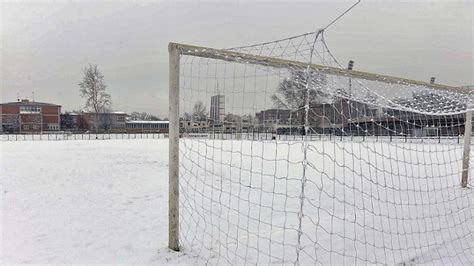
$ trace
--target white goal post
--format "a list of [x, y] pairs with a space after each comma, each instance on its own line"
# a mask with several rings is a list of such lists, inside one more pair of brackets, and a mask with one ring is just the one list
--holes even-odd
[[[252, 185], [252, 180], [250, 180], [250, 187], [241, 188], [245, 182], [239, 180], [238, 183], [233, 179], [239, 176], [238, 172], [245, 168], [252, 176], [255, 172], [252, 169], [246, 169], [243, 161], [247, 155], [253, 161], [254, 144], [248, 144], [252, 146], [250, 155], [234, 146], [237, 140], [241, 142], [245, 139], [253, 142], [256, 138], [260, 143], [270, 143], [269, 141], [288, 141], [295, 140], [301, 137], [301, 141], [306, 143], [302, 146], [305, 154], [301, 160], [303, 180], [306, 175], [304, 168], [313, 171], [323, 178], [336, 170], [335, 169], [317, 170], [318, 167], [313, 165], [315, 163], [306, 158], [306, 152], [316, 149], [308, 144], [315, 139], [320, 141], [332, 141], [334, 145], [340, 145], [335, 142], [350, 143], [359, 137], [360, 141], [366, 141], [366, 139], [372, 138], [374, 143], [380, 142], [380, 146], [384, 141], [392, 143], [392, 138], [399, 138], [401, 142], [408, 142], [409, 137], [413, 138], [412, 143], [416, 147], [412, 148], [398, 144], [395, 148], [389, 146], [389, 154], [387, 158], [396, 162], [408, 162], [405, 156], [412, 156], [411, 151], [427, 153], [425, 149], [431, 149], [431, 147], [425, 148], [422, 144], [433, 140], [434, 143], [439, 140], [441, 143], [442, 127], [448, 127], [446, 124], [441, 125], [443, 120], [462, 121], [456, 115], [465, 115], [462, 122], [456, 122], [456, 128], [463, 126], [462, 170], [455, 170], [452, 165], [456, 164], [451, 159], [445, 158], [445, 160], [450, 163], [446, 176], [452, 173], [459, 174], [461, 187], [468, 187], [470, 149], [471, 148], [472, 111], [466, 107], [462, 111], [447, 105], [447, 108], [452, 108], [452, 113], [443, 113], [443, 111], [431, 111], [431, 109], [422, 108], [418, 106], [414, 106], [412, 102], [403, 106], [402, 104], [396, 106], [400, 109], [391, 113], [386, 110], [392, 110], [394, 100], [387, 100], [388, 96], [383, 96], [376, 90], [367, 89], [359, 81], [376, 82], [378, 84], [391, 84], [390, 86], [415, 86], [422, 89], [423, 91], [429, 90], [436, 94], [437, 92], [446, 93], [436, 97], [458, 97], [456, 95], [469, 95], [471, 93], [465, 89], [446, 85], [428, 83], [404, 78], [389, 76], [347, 69], [332, 65], [336, 60], [326, 64], [325, 57], [321, 56], [321, 52], [316, 55], [321, 56], [321, 64], [314, 63], [313, 54], [315, 52], [314, 43], [319, 40], [318, 34], [310, 51], [311, 56], [308, 62], [299, 60], [298, 55], [305, 52], [301, 43], [296, 41], [302, 39], [303, 37], [311, 40], [308, 43], [312, 44], [311, 35], [296, 36], [301, 39], [287, 39], [274, 42], [281, 45], [281, 43], [288, 43], [285, 48], [273, 48], [278, 46], [272, 46], [265, 44], [258, 46], [258, 51], [255, 45], [236, 49], [213, 49], [213, 48], [185, 45], [186, 44], [170, 43], [168, 47], [169, 50], [169, 248], [178, 252], [181, 249], [180, 234], [196, 234], [189, 239], [190, 251], [197, 250], [197, 253], [205, 250], [207, 255], [204, 255], [209, 262], [214, 263], [224, 262], [225, 263], [251, 262], [251, 263], [267, 262], [269, 263], [304, 263], [309, 261], [314, 262], [322, 259], [317, 254], [330, 254], [331, 259], [328, 262], [346, 262], [346, 259], [350, 259], [351, 262], [360, 262], [361, 261], [370, 263], [391, 263], [391, 262], [400, 262], [400, 259], [406, 259], [411, 253], [425, 253], [427, 249], [438, 249], [438, 241], [431, 242], [427, 240], [419, 247], [414, 243], [412, 249], [409, 248], [406, 250], [391, 242], [387, 244], [394, 253], [400, 253], [399, 257], [381, 259], [376, 255], [373, 257], [371, 255], [361, 255], [359, 252], [363, 249], [366, 253], [373, 248], [374, 250], [383, 249], [385, 253], [385, 244], [380, 247], [377, 240], [364, 240], [365, 245], [356, 241], [360, 241], [352, 237], [357, 236], [360, 229], [365, 232], [365, 230], [378, 232], [379, 229], [383, 234], [386, 229], [385, 225], [380, 227], [372, 222], [368, 222], [365, 219], [359, 229], [358, 218], [354, 218], [354, 235], [346, 232], [346, 224], [348, 224], [350, 219], [346, 217], [346, 205], [344, 205], [344, 213], [342, 216], [343, 232], [341, 233], [331, 225], [331, 228], [327, 234], [330, 238], [331, 248], [328, 250], [316, 243], [320, 238], [317, 228], [315, 236], [309, 236], [306, 231], [308, 220], [305, 225], [304, 219], [306, 219], [303, 209], [317, 201], [317, 199], [306, 199], [305, 186], [307, 181], [318, 184], [310, 184], [318, 189], [328, 185], [316, 183], [319, 181], [305, 180], [301, 181], [301, 191], [299, 191], [299, 195], [294, 197], [302, 204], [295, 211], [295, 223], [300, 225], [299, 226], [289, 224], [293, 223], [288, 221], [292, 219], [285, 218], [284, 225], [274, 225], [272, 221], [263, 220], [265, 215], [262, 214], [267, 206], [262, 204], [262, 198], [267, 196], [266, 193], [272, 197], [268, 208], [273, 208], [279, 194], [275, 192], [277, 186], [276, 183], [281, 182], [278, 180], [274, 181], [273, 187], [268, 189], [273, 189], [273, 192], [265, 190], [263, 180], [269, 176], [263, 169], [263, 166], [268, 159], [266, 158], [267, 155], [263, 150], [260, 155], [254, 157], [262, 163], [262, 170], [255, 170], [260, 174], [261, 182], [257, 186], [259, 190], [260, 203], [258, 216], [251, 215], [251, 203], [254, 203], [251, 198], [252, 190], [255, 184]], [[211, 127], [208, 121], [206, 126], [192, 124], [203, 119], [195, 119], [196, 114], [193, 114], [193, 118], [182, 118], [185, 112], [190, 112], [190, 107], [179, 104], [185, 100], [188, 105], [194, 104], [195, 99], [198, 99], [195, 95], [205, 90], [204, 97], [215, 96], [206, 90], [211, 86], [215, 87], [213, 90], [218, 97], [219, 94], [228, 95], [228, 97], [238, 97], [239, 93], [245, 93], [245, 88], [249, 86], [248, 81], [243, 78], [248, 77], [249, 80], [252, 78], [256, 80], [259, 76], [267, 75], [266, 78], [268, 80], [269, 75], [282, 75], [279, 69], [290, 70], [289, 73], [305, 73], [301, 75], [308, 75], [308, 76], [299, 77], [299, 81], [307, 85], [303, 95], [306, 95], [306, 105], [300, 109], [290, 108], [286, 100], [282, 100], [276, 96], [273, 99], [275, 102], [280, 101], [289, 109], [289, 123], [269, 126], [260, 120], [258, 126], [247, 127], [245, 133], [242, 128], [243, 123], [241, 117], [234, 121], [232, 117], [236, 115], [230, 114], [226, 121], [232, 121], [232, 122], [222, 122], [219, 124], [215, 122], [216, 118], [212, 118], [212, 116], [218, 117], [220, 113], [216, 114], [212, 107], [215, 106], [214, 99], [211, 99]], [[323, 110], [322, 115], [309, 113], [310, 107], [313, 108], [309, 102], [311, 90], [309, 87], [319, 85], [312, 85], [312, 78], [307, 78], [314, 73], [318, 73], [318, 75], [327, 75], [338, 79], [349, 79], [350, 86], [359, 86], [359, 91], [372, 93], [372, 97], [362, 96], [367, 98], [361, 99], [356, 99], [356, 96], [352, 95], [353, 92], [349, 92], [350, 94], [338, 94], [338, 97], [345, 100], [336, 103], [326, 104], [321, 104], [325, 108], [340, 104], [342, 106], [331, 113], [332, 116], [348, 116], [344, 117], [347, 128], [335, 126], [330, 117], [330, 122], [324, 122], [329, 112]], [[196, 160], [192, 166], [188, 165], [185, 166], [185, 172], [192, 176], [192, 179], [187, 180], [188, 189], [190, 188], [192, 191], [186, 191], [189, 197], [193, 195], [196, 196], [196, 202], [186, 206], [194, 206], [194, 204], [210, 212], [205, 214], [194, 214], [199, 216], [220, 216], [215, 213], [217, 208], [222, 216], [234, 217], [232, 213], [235, 212], [237, 215], [245, 215], [241, 222], [239, 217], [239, 220], [224, 223], [219, 220], [217, 227], [216, 221], [205, 217], [196, 217], [191, 214], [186, 217], [194, 221], [185, 221], [194, 224], [186, 227], [186, 232], [180, 231], [180, 156], [185, 156], [187, 161]], [[410, 187], [410, 184], [404, 184], [404, 181], [392, 181], [391, 182], [400, 182], [400, 187], [395, 186], [386, 188], [393, 190], [394, 195], [400, 191], [407, 194], [410, 201], [410, 197], [415, 196], [415, 203], [405, 202], [400, 195], [402, 206], [413, 206], [409, 204], [415, 204], [419, 200], [419, 205], [428, 206], [423, 202], [423, 194], [426, 191], [415, 186]], [[356, 157], [363, 156], [355, 152], [356, 148], [351, 144], [351, 152], [345, 151], [341, 160], [348, 160], [347, 165], [336, 171], [350, 171], [352, 176], [360, 176], [361, 182], [367, 182], [369, 186], [378, 186], [379, 181], [373, 181], [370, 174], [363, 174], [363, 170], [351, 169], [350, 160], [354, 166], [356, 159], [344, 157], [346, 153]], [[268, 237], [260, 235], [260, 228], [269, 224], [270, 229], [283, 231], [282, 243], [281, 243], [283, 249], [291, 247], [296, 250], [296, 261], [287, 258], [283, 255], [283, 258], [274, 252], [278, 252], [276, 246], [281, 244], [273, 239], [275, 231], [270, 232]], [[377, 104], [373, 103], [375, 111], [380, 112], [385, 105], [391, 107], [382, 110], [385, 120], [375, 121], [373, 118], [367, 118], [366, 111], [363, 111], [365, 116], [354, 116], [350, 112], [363, 112], [358, 110], [362, 108], [359, 102], [373, 104], [370, 102], [375, 97], [380, 98]], [[212, 137], [212, 143], [205, 140], [193, 140], [180, 147], [181, 128], [190, 132], [204, 132], [206, 130], [206, 134], [201, 135]], [[435, 117], [445, 115], [434, 122], [440, 124], [439, 128], [430, 128], [417, 116], [413, 119], [410, 117], [408, 119], [406, 114], [414, 110], [421, 116]], [[337, 246], [332, 238], [343, 239], [345, 245], [346, 241], [354, 241], [354, 254], [343, 252], [341, 255]], [[396, 200], [392, 204], [396, 213], [395, 218], [390, 213], [387, 214], [388, 227], [390, 232], [390, 238], [398, 235], [398, 241], [400, 241], [400, 234], [404, 234], [406, 231], [403, 229], [403, 233], [392, 233], [392, 226], [389, 221], [396, 221], [398, 226]], [[415, 170], [393, 170], [398, 178], [415, 179], [417, 175]], [[382, 174], [388, 174], [383, 161], [381, 166], [361, 158], [360, 164], [366, 164]], [[356, 190], [358, 194], [360, 191], [361, 195], [368, 195], [366, 192], [355, 189], [357, 186], [354, 181], [343, 181], [342, 186], [344, 190], [353, 191], [355, 197]], [[220, 181], [214, 178], [219, 176], [218, 170], [213, 169], [218, 166], [221, 167], [221, 171], [231, 171], [228, 180]], [[289, 169], [293, 166], [290, 157], [293, 143], [280, 144], [287, 149], [288, 157], [285, 161]], [[297, 239], [297, 243], [286, 244], [285, 232], [292, 232], [294, 229], [297, 233], [294, 238]], [[182, 55], [194, 58], [187, 62], [190, 72], [180, 67]], [[225, 90], [225, 82], [233, 82], [231, 86], [243, 87], [242, 92], [234, 89], [223, 93], [220, 90]], [[331, 129], [314, 129], [311, 123], [321, 117], [321, 125], [327, 125]], [[192, 171], [203, 171], [204, 173], [209, 172], [212, 176], [209, 180], [199, 180], [197, 174]], [[448, 148], [435, 149], [436, 156], [445, 157], [445, 154], [451, 154], [452, 150]], [[205, 194], [216, 190], [216, 186], [220, 186], [225, 195], [219, 195], [219, 200], [215, 200], [216, 196]], [[413, 167], [420, 167], [420, 164], [439, 165], [440, 162], [433, 162], [431, 157], [422, 162], [410, 166]], [[302, 120], [298, 120], [298, 127], [295, 122], [291, 122], [291, 115], [298, 115], [298, 112], [305, 112]], [[216, 159], [210, 159], [210, 152], [219, 152], [221, 157], [221, 163], [211, 161]], [[425, 183], [428, 180], [429, 173], [425, 173], [427, 170], [424, 168], [419, 170], [423, 180], [420, 182]], [[385, 146], [381, 147], [382, 152], [378, 150], [379, 148], [364, 147], [368, 150], [373, 150], [379, 156], [384, 156], [383, 149], [388, 149]], [[408, 219], [405, 214], [400, 214], [400, 222], [402, 225], [406, 219], [415, 221], [416, 219], [408, 214]], [[190, 95], [190, 91], [186, 95], [180, 94], [180, 90], [185, 89], [191, 91], [192, 97], [196, 97], [191, 100], [186, 100], [186, 95]], [[277, 172], [277, 160], [284, 160], [277, 156], [279, 152], [275, 147], [276, 154], [272, 162]], [[286, 208], [286, 199], [283, 199], [285, 206], [282, 212], [286, 215], [293, 215], [293, 210]], [[370, 196], [366, 196], [377, 201], [385, 197], [372, 195], [374, 188], [370, 187]], [[305, 125], [305, 132], [301, 136], [292, 132]], [[252, 93], [258, 96], [260, 87], [269, 85], [254, 85]], [[244, 70], [229, 67], [226, 63], [243, 65]], [[435, 137], [428, 138], [423, 132], [437, 132]], [[323, 206], [317, 205], [317, 215], [314, 216], [322, 220], [320, 210]], [[245, 241], [239, 238], [239, 232], [245, 229], [247, 233], [244, 237]], [[333, 208], [330, 216], [331, 221], [338, 220]], [[354, 211], [359, 204], [356, 199], [352, 199], [354, 202], [347, 206], [354, 207]], [[460, 256], [457, 252], [456, 255], [447, 254], [449, 259], [457, 259]], [[384, 211], [376, 212], [373, 208], [368, 214], [381, 215]], [[332, 202], [334, 208], [334, 200], [339, 192], [334, 188]], [[469, 262], [471, 258], [461, 256], [460, 262]], [[327, 148], [325, 143], [322, 144], [322, 151], [332, 154], [333, 151], [326, 151]], [[242, 207], [242, 202], [248, 204], [248, 208], [245, 209], [245, 212], [238, 208]], [[389, 208], [389, 196], [376, 204], [381, 204], [380, 202], [385, 202]], [[437, 256], [428, 256], [429, 260], [421, 255], [428, 262], [438, 258]], [[453, 229], [456, 233], [452, 233], [459, 237], [452, 238], [457, 240], [463, 236], [459, 236], [458, 229]], [[247, 198], [242, 199], [241, 191], [246, 191], [248, 194]], [[180, 155], [180, 148], [189, 149], [189, 154], [185, 152]], [[240, 156], [240, 162], [233, 162], [234, 155]], [[246, 243], [245, 254], [241, 252], [242, 243]], [[288, 172], [286, 178], [286, 187], [291, 179]], [[207, 60], [213, 60], [214, 68], [209, 68], [209, 62]], [[293, 194], [285, 192], [286, 197], [293, 199]], [[377, 193], [385, 193], [377, 187], [374, 191]], [[345, 107], [347, 101], [349, 115], [346, 115]], [[257, 220], [256, 225], [248, 225], [252, 223], [251, 219]], [[281, 49], [281, 54], [275, 54], [275, 49]], [[322, 221], [314, 222], [314, 226], [318, 227]], [[265, 68], [264, 72], [268, 74], [260, 74], [261, 69], [259, 67]], [[200, 164], [213, 164], [209, 167], [200, 166]], [[233, 243], [231, 248], [222, 243]], [[241, 113], [250, 108], [241, 107]], [[209, 201], [209, 206], [203, 207], [205, 201]], [[308, 251], [310, 246], [314, 245], [314, 251]], [[192, 230], [202, 230], [202, 233], [191, 232]], [[235, 228], [236, 234], [227, 232]], [[252, 65], [252, 72], [245, 66]], [[308, 126], [314, 134], [308, 134]], [[438, 189], [436, 186], [428, 188], [428, 193], [430, 189]], [[195, 66], [200, 65], [204, 66], [202, 70]], [[225, 69], [221, 72], [217, 67], [223, 67]], [[291, 48], [295, 50], [291, 54], [288, 50]], [[409, 136], [406, 129], [412, 129]], [[230, 163], [224, 156], [230, 156]], [[358, 85], [354, 85], [353, 80], [359, 82]], [[233, 99], [234, 109], [238, 109]], [[439, 215], [444, 217], [449, 211]], [[320, 158], [333, 158], [324, 155]], [[436, 180], [440, 180], [444, 175], [437, 177]], [[385, 130], [385, 133], [373, 133]], [[417, 194], [419, 192], [421, 196], [421, 202]], [[255, 247], [249, 247], [255, 241]], [[262, 248], [260, 245], [265, 242], [265, 247]], [[228, 206], [223, 203], [223, 201], [228, 201]], [[472, 217], [465, 217], [468, 222]], [[322, 44], [325, 52], [324, 38]], [[225, 142], [230, 141], [230, 147], [225, 146], [229, 144]], [[243, 226], [242, 221], [246, 221], [247, 224]], [[334, 85], [332, 88], [338, 88], [339, 85]], [[207, 87], [202, 88], [205, 81]], [[226, 128], [226, 123], [229, 124], [229, 129]], [[238, 186], [238, 196], [235, 188]], [[222, 66], [217, 62], [224, 62]], [[401, 125], [401, 129], [398, 129], [397, 125]], [[256, 226], [256, 233], [252, 233]], [[288, 77], [279, 80], [288, 80]], [[219, 243], [212, 247], [214, 242]], [[462, 250], [466, 250], [466, 247], [461, 247]], [[426, 104], [432, 106], [433, 102]], [[209, 115], [204, 120], [209, 120]], [[350, 186], [343, 182], [351, 183]], [[444, 253], [437, 250], [438, 254]], [[219, 126], [219, 130], [213, 128]], [[348, 132], [348, 128], [354, 132]], [[453, 141], [456, 141], [455, 137], [452, 137]], [[273, 210], [270, 210], [273, 218]], [[254, 107], [251, 111], [256, 112]], [[224, 188], [229, 181], [228, 187]], [[235, 204], [230, 202], [236, 200]], [[344, 191], [344, 198], [347, 198]], [[449, 127], [453, 127], [454, 122]], [[339, 133], [335, 133], [337, 128]], [[420, 133], [423, 137], [418, 137]], [[262, 149], [266, 149], [263, 144]], [[363, 179], [367, 175], [367, 180]], [[242, 107], [244, 104], [239, 102]], [[399, 100], [397, 104], [403, 101]], [[313, 118], [307, 117], [313, 115]], [[368, 129], [378, 127], [377, 129]], [[187, 198], [185, 201], [191, 201]], [[404, 240], [417, 242], [413, 240]], [[183, 122], [189, 123], [184, 125]], [[276, 176], [275, 179], [281, 178]], [[380, 223], [386, 222], [381, 220]], [[185, 78], [183, 81], [183, 73]], [[179, 82], [184, 81], [185, 84]], [[379, 144], [371, 144], [371, 145], [379, 145]], [[326, 231], [325, 227], [322, 231]], [[338, 260], [341, 256], [342, 260]], [[267, 94], [267, 91], [262, 92]], [[295, 123], [293, 128], [292, 123]], [[333, 156], [336, 156], [336, 151]]]

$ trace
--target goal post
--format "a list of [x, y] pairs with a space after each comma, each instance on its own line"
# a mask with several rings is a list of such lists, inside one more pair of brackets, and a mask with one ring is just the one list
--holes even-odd
[[[467, 242], [474, 237], [466, 226], [474, 219], [468, 203], [472, 193], [468, 190], [458, 191], [469, 185], [472, 114], [466, 103], [470, 96], [468, 89], [342, 68], [327, 47], [322, 35], [311, 33], [273, 42], [237, 48], [219, 49], [169, 42], [169, 248], [176, 251], [184, 250], [203, 258], [210, 264], [309, 263], [376, 263], [390, 264], [414, 262], [425, 263], [435, 262], [464, 263], [473, 261], [467, 254], [474, 250]], [[462, 146], [459, 139], [463, 127], [465, 131]]]
[[464, 137], [463, 160], [463, 165], [461, 181], [461, 186], [466, 189], [468, 182], [469, 173], [470, 157], [471, 142], [472, 120], [472, 111], [467, 111], [466, 114], [465, 126]]
[[180, 52], [176, 45], [170, 44], [169, 47], [169, 210], [168, 214], [169, 222], [169, 248], [176, 251], [179, 251], [179, 94], [179, 74]]

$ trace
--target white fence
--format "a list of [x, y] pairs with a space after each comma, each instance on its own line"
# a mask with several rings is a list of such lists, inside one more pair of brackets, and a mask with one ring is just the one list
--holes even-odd
[[163, 139], [168, 138], [168, 134], [160, 133], [106, 133], [96, 134], [90, 133], [78, 134], [56, 133], [45, 133], [43, 134], [8, 134], [0, 135], [0, 141], [33, 141], [48, 140], [52, 141], [59, 140], [99, 140], [122, 139]]
[[280, 135], [272, 133], [195, 133], [183, 134], [182, 137], [187, 138], [211, 139], [228, 140], [266, 140], [297, 141], [308, 140], [313, 141], [322, 140], [327, 141], [360, 142], [395, 142], [418, 143], [432, 143], [459, 144], [463, 143], [464, 136], [461, 135], [457, 136], [447, 136], [425, 137], [401, 136], [350, 136], [314, 134], [304, 136], [302, 135]]
[[[270, 141], [274, 140], [287, 141], [300, 141], [305, 139], [312, 141], [322, 140], [326, 141], [361, 142], [395, 142], [418, 143], [463, 144], [463, 136], [416, 137], [404, 136], [344, 136], [316, 134], [303, 136], [301, 135], [280, 135], [269, 133], [185, 133], [180, 136], [184, 138], [215, 139], [224, 140], [266, 140]], [[102, 133], [98, 134], [88, 133], [78, 134], [56, 133], [44, 133], [42, 134], [6, 134], [0, 135], [0, 141], [34, 141], [47, 140], [51, 141], [62, 140], [99, 140], [122, 139], [163, 139], [168, 138], [168, 134], [160, 133]]]

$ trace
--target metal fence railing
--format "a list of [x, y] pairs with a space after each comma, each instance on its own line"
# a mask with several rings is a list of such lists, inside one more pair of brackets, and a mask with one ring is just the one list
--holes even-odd
[[0, 135], [0, 141], [33, 141], [48, 140], [52, 141], [59, 140], [100, 140], [123, 139], [163, 139], [168, 138], [168, 134], [160, 133], [101, 133], [97, 134], [93, 133], [74, 133], [70, 134], [66, 133], [44, 133], [40, 134], [4, 134]]
[[[324, 134], [313, 134], [304, 136], [300, 135], [282, 135], [271, 133], [183, 133], [180, 138], [195, 139], [208, 139], [231, 140], [247, 140], [270, 141], [274, 140], [285, 141], [300, 141], [304, 140], [315, 141], [371, 142], [390, 142], [423, 143], [459, 144], [463, 143], [463, 136], [446, 136], [424, 137], [402, 136], [347, 136]], [[43, 133], [41, 134], [0, 134], [0, 141], [34, 141], [47, 140], [51, 141], [68, 140], [103, 140], [126, 139], [168, 139], [168, 133], [77, 133]]]
[[236, 140], [251, 140], [270, 141], [274, 140], [285, 141], [300, 141], [304, 140], [311, 141], [322, 141], [365, 142], [374, 142], [421, 143], [462, 144], [464, 140], [464, 135], [450, 136], [426, 136], [422, 137], [408, 136], [380, 136], [376, 135], [366, 136], [335, 135], [327, 134], [294, 135], [285, 135], [270, 133], [213, 133], [183, 133], [182, 138], [203, 139]]

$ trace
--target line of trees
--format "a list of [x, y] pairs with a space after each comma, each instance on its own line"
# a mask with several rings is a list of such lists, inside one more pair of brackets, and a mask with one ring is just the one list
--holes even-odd
[[157, 116], [144, 112], [133, 112], [129, 115], [129, 119], [135, 121], [143, 120], [144, 121], [160, 121], [161, 119]]

